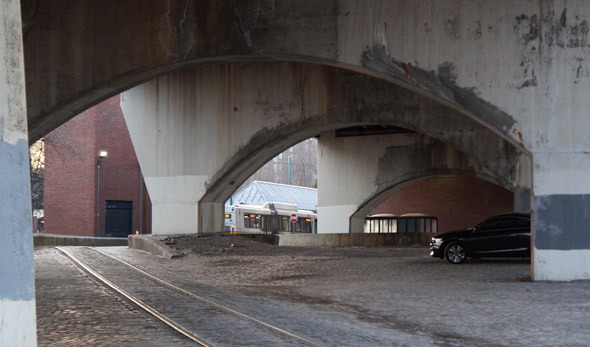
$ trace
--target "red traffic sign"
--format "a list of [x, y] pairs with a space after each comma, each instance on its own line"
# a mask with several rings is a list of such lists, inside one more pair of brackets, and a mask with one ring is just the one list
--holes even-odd
[[293, 213], [292, 215], [291, 213], [290, 220], [292, 223], [296, 223], [298, 219], [297, 214]]

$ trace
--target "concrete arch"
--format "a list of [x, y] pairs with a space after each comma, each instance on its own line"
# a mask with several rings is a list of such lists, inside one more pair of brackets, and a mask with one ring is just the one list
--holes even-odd
[[[486, 4], [457, 3], [452, 5], [437, 3], [417, 7], [410, 3], [380, 3], [360, 5], [350, 1], [303, 1], [281, 5], [270, 1], [256, 2], [238, 2], [210, 0], [194, 2], [181, 0], [164, 2], [154, 1], [145, 7], [133, 2], [123, 3], [94, 2], [84, 3], [63, 1], [48, 3], [31, 1], [23, 4], [28, 108], [30, 139], [35, 140], [85, 109], [119, 92], [174, 71], [208, 64], [247, 61], [295, 61], [331, 65], [373, 76], [401, 86], [441, 103], [485, 125], [522, 150], [522, 134], [513, 131], [515, 119], [482, 97], [481, 90], [466, 88], [458, 82], [464, 71], [460, 67], [472, 67], [463, 55], [423, 51], [407, 43], [436, 39], [441, 46], [453, 47], [458, 52], [473, 45], [472, 39], [457, 32], [451, 36], [414, 25], [383, 25], [383, 21], [400, 16], [420, 22], [435, 22], [432, 12], [454, 17], [456, 12], [480, 13]], [[491, 66], [506, 58], [481, 53]], [[69, 74], [58, 73], [56, 66], [72, 67]], [[112, 13], [108, 18], [97, 18], [94, 13]], [[84, 23], [86, 30], [79, 31], [80, 23]], [[482, 70], [481, 84], [487, 79]], [[511, 23], [496, 23], [511, 28]], [[397, 45], [406, 48], [402, 50], [393, 49]], [[526, 5], [521, 10], [532, 11]], [[379, 14], [375, 19], [370, 13]]]
[[[29, 138], [34, 140], [99, 100], [169, 70], [162, 67], [185, 66], [195, 63], [247, 60], [285, 60], [315, 62], [347, 68], [397, 84], [447, 106], [487, 127], [523, 152], [534, 156], [535, 164], [529, 166], [534, 173], [535, 208], [535, 279], [588, 279], [590, 241], [582, 231], [590, 219], [574, 211], [587, 209], [590, 193], [588, 173], [590, 164], [587, 110], [590, 102], [586, 96], [590, 85], [587, 64], [578, 58], [587, 55], [588, 32], [580, 29], [590, 17], [590, 9], [582, 2], [504, 2], [476, 1], [379, 1], [368, 3], [350, 0], [279, 2], [271, 1], [189, 0], [117, 2], [57, 0], [51, 2], [21, 1], [25, 77], [11, 87], [23, 92], [20, 82], [26, 83], [27, 115], [17, 116], [21, 108], [4, 116], [25, 131], [27, 120]], [[16, 40], [15, 47], [20, 47], [20, 30], [3, 30]], [[9, 70], [20, 60], [20, 52], [7, 58]], [[16, 18], [18, 2], [12, 1], [9, 16]], [[565, 206], [561, 210], [550, 206]]]
[[510, 190], [512, 187], [503, 186], [501, 182], [496, 177], [474, 171], [470, 169], [458, 169], [439, 168], [435, 169], [418, 171], [404, 175], [393, 181], [388, 186], [366, 198], [359, 206], [359, 208], [350, 216], [349, 221], [350, 228], [348, 233], [361, 232], [364, 223], [365, 217], [381, 203], [399, 191], [406, 187], [431, 178], [450, 176], [464, 176], [473, 177], [502, 187]]
[[513, 189], [481, 164], [452, 147], [438, 140], [417, 133], [382, 135], [378, 137], [335, 137], [333, 133], [323, 134], [318, 143], [319, 156], [318, 175], [319, 199], [318, 203], [319, 233], [362, 233], [365, 216], [379, 203], [389, 196], [391, 191], [428, 177], [439, 176], [459, 175], [476, 177], [508, 188]]
[[[122, 106], [149, 189], [151, 182], [159, 181], [169, 186], [180, 185], [175, 191], [191, 203], [184, 207], [177, 206], [172, 210], [194, 210], [189, 205], [198, 203], [198, 221], [199, 229], [217, 230], [220, 221], [204, 221], [207, 215], [221, 215], [220, 210], [235, 188], [261, 166], [279, 152], [304, 139], [328, 130], [366, 124], [383, 124], [414, 130], [443, 141], [478, 161], [488, 170], [509, 185], [519, 186], [521, 152], [508, 141], [489, 128], [450, 107], [391, 83], [366, 75], [323, 65], [288, 62], [248, 63], [217, 65], [173, 73], [137, 87], [123, 94]], [[184, 185], [194, 186], [194, 191], [179, 187]], [[150, 189], [152, 197], [159, 194]], [[174, 194], [162, 191], [162, 195]]]
[[[232, 194], [227, 184], [238, 186], [257, 169], [280, 152], [305, 139], [329, 130], [364, 125], [391, 125], [419, 132], [442, 141], [475, 159], [497, 176], [499, 181], [512, 189], [530, 184], [525, 177], [528, 173], [528, 168], [518, 163], [527, 157], [519, 149], [489, 129], [446, 106], [403, 88], [369, 76], [332, 67], [295, 63], [270, 63], [277, 66], [288, 64], [297, 66], [293, 69], [300, 71], [306, 70], [307, 77], [303, 77], [301, 84], [304, 85], [315, 79], [326, 85], [326, 89], [321, 88], [322, 110], [302, 110], [303, 114], [299, 117], [288, 119], [275, 127], [264, 127], [253, 134], [227, 161], [212, 177], [202, 201], [225, 201]], [[309, 77], [315, 74], [322, 76]], [[303, 98], [300, 103], [305, 104]]]

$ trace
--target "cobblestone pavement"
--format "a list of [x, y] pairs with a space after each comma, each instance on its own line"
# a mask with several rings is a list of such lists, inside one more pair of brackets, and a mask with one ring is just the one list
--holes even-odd
[[138, 310], [126, 301], [92, 279], [59, 254], [55, 248], [41, 248], [35, 250], [35, 263], [38, 345], [43, 346], [167, 346], [188, 346], [195, 345], [158, 321]]
[[[144, 252], [118, 247], [100, 248], [181, 287], [268, 322], [276, 323], [323, 345], [452, 346], [586, 346], [590, 336], [590, 281], [546, 283], [530, 281], [530, 266], [526, 260], [472, 260], [458, 266], [427, 256], [427, 249], [365, 248], [282, 248], [266, 245], [263, 251], [248, 252], [248, 247], [229, 240], [227, 245], [215, 245], [213, 251], [192, 253], [182, 258], [164, 259]], [[100, 318], [105, 304], [91, 300], [93, 296], [112, 302], [133, 319], [149, 322], [144, 315], [131, 311], [125, 303], [88, 279], [64, 260], [52, 260], [58, 256], [53, 250], [36, 250], [39, 342], [56, 338], [50, 326], [74, 326], [61, 333], [75, 339], [86, 335], [76, 331], [75, 326], [91, 335], [94, 328], [100, 331], [110, 331], [109, 318]], [[90, 287], [92, 295], [68, 294], [79, 287], [72, 285], [64, 287], [56, 299], [39, 292], [52, 286], [44, 282], [71, 282], [69, 277], [82, 277], [77, 280]], [[83, 304], [96, 312], [81, 318], [66, 313], [70, 304]], [[38, 264], [40, 260], [71, 269], [69, 273], [51, 274], [55, 271], [46, 266], [47, 273], [40, 276]], [[141, 331], [149, 334], [159, 329], [157, 335], [164, 339], [162, 328], [142, 328], [148, 323], [138, 323], [122, 327], [142, 326]], [[155, 345], [179, 343], [182, 339], [170, 340], [167, 336], [164, 342], [146, 338]], [[103, 338], [104, 345], [130, 345]], [[107, 317], [114, 314], [115, 308], [108, 308], [105, 313]], [[229, 328], [221, 326], [220, 333]], [[88, 340], [89, 345], [99, 340]]]

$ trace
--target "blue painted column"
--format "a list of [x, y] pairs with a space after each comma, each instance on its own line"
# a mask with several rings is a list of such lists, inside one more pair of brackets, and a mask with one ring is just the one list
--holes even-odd
[[20, 0], [2, 0], [0, 4], [0, 241], [0, 346], [36, 346], [36, 324], [33, 255], [32, 216], [29, 171], [29, 152], [27, 127], [25, 87]]
[[534, 224], [533, 244], [534, 248], [533, 261], [533, 279], [538, 280], [565, 281], [590, 279], [590, 154], [586, 151], [574, 151], [555, 153], [536, 153], [535, 157], [534, 186]]

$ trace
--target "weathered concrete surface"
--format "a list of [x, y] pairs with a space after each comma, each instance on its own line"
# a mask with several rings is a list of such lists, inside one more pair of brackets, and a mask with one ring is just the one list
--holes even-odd
[[428, 246], [431, 239], [435, 233], [391, 233], [385, 234], [337, 233], [325, 234], [278, 234], [278, 246], [284, 246], [307, 247], [370, 247], [393, 246], [400, 246], [404, 247], [411, 246]]
[[223, 204], [240, 184], [271, 158], [298, 142], [327, 130], [364, 124], [386, 124], [416, 130], [450, 144], [481, 163], [482, 168], [504, 185], [514, 187], [521, 185], [522, 169], [516, 164], [522, 156], [514, 146], [490, 129], [441, 104], [392, 84], [365, 75], [313, 64], [287, 63], [244, 63], [212, 66], [171, 74], [127, 91], [121, 98], [121, 105], [152, 201], [153, 235], [205, 232], [219, 232], [223, 230]]
[[[270, 2], [195, 1], [133, 1], [117, 4], [95, 1], [82, 3], [63, 0], [50, 3], [24, 2], [23, 12], [29, 86], [31, 137], [36, 138], [99, 100], [159, 75], [192, 65], [223, 61], [290, 60], [335, 64], [372, 74], [427, 94], [487, 123], [496, 130], [520, 142], [520, 136], [511, 132], [518, 119], [497, 104], [480, 94], [486, 91], [495, 92], [499, 76], [510, 76], [508, 83], [523, 85], [521, 73], [536, 76], [534, 72], [520, 65], [521, 38], [513, 27], [523, 21], [519, 16], [532, 17], [537, 9], [526, 1], [515, 5], [508, 1], [496, 2], [490, 11], [490, 3], [460, 1], [424, 3], [395, 1], [366, 4], [353, 1], [302, 1], [286, 4]], [[61, 75], [56, 66], [68, 66], [71, 73]], [[111, 13], [108, 19], [96, 18], [95, 13]], [[528, 86], [535, 86], [537, 79], [527, 78]], [[499, 69], [499, 62], [509, 66], [509, 71]], [[462, 54], [466, 49], [474, 49], [476, 54]], [[86, 30], [79, 30], [82, 22]]]
[[[420, 134], [398, 134], [363, 137], [335, 137], [334, 132], [321, 133], [318, 144], [318, 233], [333, 233], [337, 232], [364, 233], [364, 218], [384, 200], [403, 187], [429, 177], [451, 175], [467, 175], [483, 179], [496, 184], [503, 182], [482, 165], [453, 148], [441, 142]], [[518, 161], [504, 163], [507, 166], [518, 166]], [[513, 187], [504, 186], [509, 189]]]
[[[34, 140], [91, 105], [120, 91], [168, 72], [200, 64], [234, 61], [285, 60], [330, 64], [361, 72], [404, 87], [450, 107], [465, 116], [480, 122], [533, 156], [534, 181], [532, 192], [546, 200], [559, 195], [590, 195], [590, 161], [587, 110], [590, 106], [590, 68], [588, 64], [590, 8], [584, 0], [557, 1], [510, 1], [379, 1], [370, 3], [348, 0], [280, 2], [240, 2], [212, 0], [131, 1], [121, 2], [59, 0], [50, 2], [28, 1], [23, 4], [24, 29], [30, 137]], [[534, 264], [557, 263], [569, 272], [583, 274], [585, 265], [572, 266], [542, 249], [535, 256]], [[196, 209], [193, 192], [191, 197], [179, 205], [161, 206], [171, 212], [179, 210], [179, 218]], [[567, 223], [556, 227], [566, 234], [573, 225], [561, 218]], [[190, 176], [197, 187], [204, 181], [197, 176]], [[590, 244], [584, 240], [580, 244], [590, 254]], [[586, 256], [579, 255], [575, 264], [584, 264]], [[583, 224], [590, 224], [590, 217], [583, 216]], [[95, 13], [110, 13], [107, 19]], [[204, 223], [215, 227], [218, 221]], [[571, 275], [569, 279], [588, 278]], [[554, 250], [560, 254], [569, 250]]]
[[118, 238], [96, 237], [89, 237], [65, 235], [44, 234], [34, 234], [33, 237], [34, 246], [88, 246], [93, 247], [116, 246], [127, 246], [128, 242], [127, 238]]
[[158, 256], [162, 256], [168, 258], [174, 258], [182, 256], [182, 253], [175, 250], [169, 247], [157, 237], [150, 235], [129, 235], [128, 238], [128, 247], [134, 249], [142, 250]]
[[0, 342], [0, 346], [36, 346], [35, 290], [34, 283], [31, 196], [29, 172], [29, 158], [27, 133], [24, 66], [19, 2], [15, 0], [0, 1], [0, 241]]

